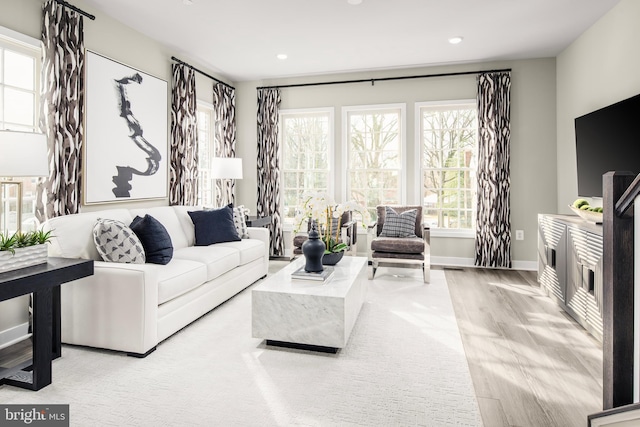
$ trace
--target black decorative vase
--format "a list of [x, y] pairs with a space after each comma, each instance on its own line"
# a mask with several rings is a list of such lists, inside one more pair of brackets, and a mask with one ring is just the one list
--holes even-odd
[[313, 222], [311, 230], [310, 230], [308, 239], [302, 244], [302, 251], [306, 259], [305, 268], [305, 272], [322, 272], [324, 268], [323, 267], [322, 261], [325, 249], [325, 243], [321, 240], [317, 231], [315, 222]]

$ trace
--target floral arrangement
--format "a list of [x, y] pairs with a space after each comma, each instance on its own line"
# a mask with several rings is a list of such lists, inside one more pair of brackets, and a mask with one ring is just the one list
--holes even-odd
[[[317, 225], [322, 240], [325, 244], [325, 253], [332, 253], [344, 251], [348, 246], [343, 242], [339, 242], [340, 237], [342, 213], [349, 211], [362, 214], [362, 224], [365, 229], [370, 217], [369, 213], [355, 201], [351, 201], [337, 204], [327, 193], [322, 192], [304, 193], [304, 203], [301, 209], [296, 212], [294, 232], [298, 232], [304, 223], [305, 224], [309, 221], [314, 221]], [[337, 222], [331, 220], [337, 217]]]

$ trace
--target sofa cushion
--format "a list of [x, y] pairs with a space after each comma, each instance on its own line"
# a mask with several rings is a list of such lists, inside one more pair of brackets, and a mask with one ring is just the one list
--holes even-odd
[[[188, 238], [185, 234], [185, 230], [178, 217], [176, 209], [172, 206], [160, 206], [143, 209], [134, 209], [130, 210], [132, 219], [136, 216], [144, 217], [147, 214], [152, 216], [160, 222], [168, 232], [171, 239], [173, 248], [175, 249], [189, 246], [188, 242]], [[190, 210], [194, 210], [193, 206]]]
[[101, 211], [59, 216], [47, 220], [43, 225], [44, 230], [51, 230], [53, 235], [48, 250], [50, 256], [73, 258], [81, 258], [101, 261], [102, 259], [97, 250], [93, 238], [93, 228], [98, 218], [105, 218], [118, 220], [128, 225], [133, 218], [127, 209], [111, 209]]
[[200, 286], [207, 281], [207, 269], [205, 265], [195, 261], [175, 258], [165, 265], [158, 265], [156, 270], [158, 283], [158, 304], [161, 304]]
[[136, 234], [125, 224], [120, 221], [109, 219], [98, 218], [93, 230], [93, 236], [97, 251], [101, 256], [104, 261], [109, 262], [143, 264], [145, 263], [145, 254], [143, 246]]
[[180, 249], [175, 251], [174, 258], [188, 260], [196, 261], [205, 265], [207, 269], [207, 280], [212, 280], [225, 273], [237, 267], [240, 263], [240, 253], [237, 249], [221, 246], [221, 244], [206, 246], [194, 246]]
[[241, 241], [220, 243], [214, 246], [218, 246], [232, 248], [239, 251], [239, 265], [244, 265], [265, 256], [265, 253], [268, 249], [262, 240], [255, 239], [242, 239]]
[[424, 252], [425, 243], [424, 239], [418, 237], [397, 239], [399, 238], [378, 237], [371, 240], [371, 251], [409, 254], [416, 253], [420, 253]]
[[140, 239], [145, 250], [146, 258], [146, 262], [165, 265], [170, 261], [173, 255], [173, 247], [171, 239], [165, 227], [155, 218], [147, 214], [143, 218], [136, 216], [131, 224], [131, 228]]
[[184, 247], [191, 246], [195, 246], [195, 228], [190, 216], [188, 215], [188, 211], [200, 210], [203, 208], [200, 206], [185, 206], [175, 205], [171, 207], [174, 211], [177, 218], [181, 226], [186, 238], [186, 245], [177, 245], [174, 240], [174, 249], [178, 249]]
[[235, 227], [233, 220], [233, 212], [231, 208], [227, 206], [222, 208], [217, 209], [194, 211], [189, 211], [188, 213], [194, 223], [196, 240], [195, 243], [196, 246], [207, 246], [216, 243], [241, 240]]

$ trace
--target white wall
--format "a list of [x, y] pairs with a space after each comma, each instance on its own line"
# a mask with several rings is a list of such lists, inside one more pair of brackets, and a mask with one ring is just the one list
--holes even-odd
[[[512, 68], [511, 150], [512, 190], [511, 194], [512, 214], [512, 229], [522, 229], [525, 233], [525, 241], [513, 241], [513, 261], [527, 262], [530, 268], [536, 260], [537, 212], [555, 212], [556, 208], [555, 58], [541, 59], [387, 71], [318, 76], [303, 78], [237, 83], [237, 115], [239, 152], [245, 163], [245, 179], [239, 182], [238, 200], [254, 211], [256, 204], [256, 179], [253, 165], [256, 158], [256, 86], [338, 80], [365, 79], [380, 77], [508, 68]], [[345, 106], [393, 103], [406, 103], [407, 153], [416, 153], [414, 102], [459, 99], [476, 99], [475, 75], [377, 82], [372, 87], [370, 83], [292, 88], [283, 88], [281, 108], [335, 107], [336, 175], [341, 178], [345, 165], [341, 155], [343, 142], [341, 108]], [[448, 238], [432, 238], [432, 257], [459, 262], [472, 261], [474, 254], [474, 239]], [[418, 172], [412, 154], [405, 170], [408, 176], [407, 201], [415, 203], [419, 188]], [[365, 239], [361, 238], [359, 248], [363, 251]], [[336, 197], [340, 196], [338, 187]]]
[[[577, 197], [577, 185], [575, 155], [575, 141], [574, 118], [640, 93], [640, 27], [637, 22], [640, 17], [640, 2], [636, 0], [623, 0], [557, 57], [557, 100], [558, 204], [560, 213], [568, 213], [567, 205]], [[640, 377], [638, 373], [638, 334], [636, 330], [636, 365], [634, 383], [635, 401], [639, 400]], [[640, 299], [637, 285], [640, 281], [640, 273], [636, 267], [635, 277], [636, 289], [636, 308]], [[636, 216], [636, 228], [635, 245], [638, 252], [640, 238], [639, 221]]]
[[557, 137], [558, 213], [570, 213], [568, 206], [578, 196], [574, 121], [577, 117], [640, 93], [640, 27], [638, 23], [640, 16], [640, 2], [636, 0], [623, 0], [557, 57]]

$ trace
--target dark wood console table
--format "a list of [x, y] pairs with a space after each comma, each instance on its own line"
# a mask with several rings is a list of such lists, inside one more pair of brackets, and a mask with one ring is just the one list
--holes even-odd
[[33, 332], [31, 338], [11, 346], [0, 351], [0, 384], [6, 384], [33, 390], [39, 390], [51, 383], [51, 361], [61, 355], [60, 285], [64, 283], [92, 275], [94, 268], [92, 260], [57, 258], [49, 257], [47, 263], [11, 271], [0, 274], [0, 302], [33, 292]]
[[248, 227], [263, 227], [267, 226], [271, 224], [271, 216], [258, 217], [256, 216], [250, 216], [246, 218], [246, 223]]

